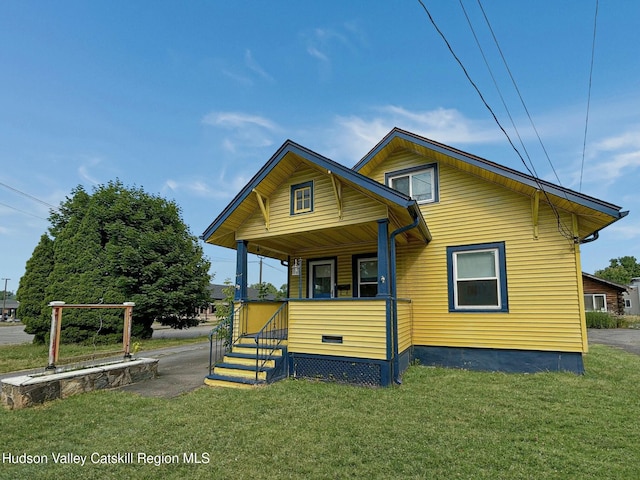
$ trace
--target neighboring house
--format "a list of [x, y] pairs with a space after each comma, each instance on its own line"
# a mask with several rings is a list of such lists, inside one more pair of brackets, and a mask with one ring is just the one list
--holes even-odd
[[605, 280], [583, 272], [582, 275], [585, 311], [594, 311], [607, 312], [623, 316], [625, 304], [623, 294], [627, 291], [627, 287], [607, 280]]
[[[588, 351], [579, 244], [597, 239], [599, 230], [627, 215], [618, 206], [581, 194], [402, 130], [394, 129], [351, 170], [291, 141], [286, 141], [203, 233], [205, 242], [237, 250], [237, 283], [232, 350], [204, 381], [209, 385], [269, 381], [282, 375], [326, 379], [383, 386], [399, 380], [402, 372], [414, 360], [421, 364], [516, 372], [559, 370], [583, 372], [582, 354]], [[247, 299], [247, 253], [255, 253], [289, 263], [289, 298], [268, 310]]]
[[640, 315], [640, 277], [631, 278], [631, 282], [627, 289], [627, 291], [624, 295], [624, 299], [625, 305], [624, 310], [625, 314], [630, 315]]
[[4, 321], [12, 319], [15, 319], [17, 309], [20, 303], [14, 299], [4, 299], [0, 298], [0, 310], [2, 310], [0, 313], [0, 321]]

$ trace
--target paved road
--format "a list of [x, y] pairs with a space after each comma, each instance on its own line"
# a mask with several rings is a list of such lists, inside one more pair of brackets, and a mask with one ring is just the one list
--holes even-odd
[[[172, 329], [168, 327], [154, 326], [153, 338], [190, 338], [207, 335], [211, 329], [211, 325], [203, 325], [181, 330]], [[26, 343], [32, 342], [34, 336], [25, 333], [23, 324], [9, 325], [2, 325], [0, 328], [0, 345], [6, 345]]]

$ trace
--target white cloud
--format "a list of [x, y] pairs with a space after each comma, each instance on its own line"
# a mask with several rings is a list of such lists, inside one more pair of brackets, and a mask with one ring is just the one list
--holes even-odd
[[621, 240], [629, 240], [633, 239], [640, 238], [640, 224], [619, 224], [617, 223], [608, 227], [609, 233], [617, 236]]
[[492, 123], [475, 121], [465, 117], [458, 110], [439, 108], [434, 110], [418, 111], [412, 111], [405, 108], [393, 105], [389, 105], [372, 109], [372, 114], [366, 115], [336, 116], [330, 134], [325, 134], [325, 138], [331, 139], [327, 155], [335, 159], [350, 162], [357, 161], [382, 139], [392, 128], [398, 127], [440, 142], [453, 144], [472, 143], [488, 143], [504, 140], [504, 136]]
[[190, 196], [202, 198], [227, 200], [233, 198], [245, 185], [248, 181], [249, 177], [243, 174], [238, 174], [230, 179], [226, 177], [225, 169], [223, 168], [220, 174], [217, 178], [212, 178], [205, 181], [201, 179], [181, 179], [183, 180], [170, 179], [166, 180], [162, 189], [163, 195], [170, 191], [176, 194], [184, 193]]
[[241, 153], [245, 154], [257, 148], [270, 147], [274, 142], [272, 138], [273, 134], [282, 130], [279, 125], [267, 118], [257, 115], [240, 112], [211, 112], [203, 117], [202, 123], [209, 126], [222, 129], [229, 131], [228, 135], [221, 139], [222, 148], [226, 151], [237, 155]]
[[83, 180], [91, 183], [95, 185], [101, 183], [90, 173], [90, 169], [97, 166], [101, 163], [101, 159], [94, 157], [91, 158], [87, 159], [87, 161], [83, 164], [78, 167], [78, 174]]
[[242, 128], [250, 126], [257, 126], [269, 130], [277, 130], [278, 128], [276, 124], [268, 119], [257, 115], [246, 114], [239, 112], [212, 112], [204, 116], [202, 122], [207, 125], [223, 127], [224, 128]]
[[307, 46], [307, 51], [311, 56], [324, 62], [329, 62], [329, 60], [328, 56], [323, 53], [313, 46]]
[[251, 51], [247, 49], [245, 53], [245, 63], [248, 68], [257, 74], [264, 79], [272, 82], [274, 81], [273, 77], [264, 70], [258, 63], [254, 58]]

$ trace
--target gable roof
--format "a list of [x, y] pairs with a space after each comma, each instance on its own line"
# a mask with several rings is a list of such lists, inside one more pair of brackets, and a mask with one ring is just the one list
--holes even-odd
[[576, 214], [584, 216], [580, 234], [583, 239], [610, 224], [626, 216], [629, 211], [621, 211], [621, 207], [526, 174], [460, 150], [395, 127], [368, 153], [352, 168], [365, 176], [394, 152], [401, 149], [411, 150], [422, 156], [428, 156], [450, 164], [455, 167], [527, 195], [531, 195], [537, 190], [543, 191], [547, 200], [556, 207]]
[[597, 283], [611, 287], [616, 290], [621, 291], [627, 291], [629, 287], [607, 280], [603, 279], [587, 273], [582, 272], [583, 279], [586, 278]]
[[[253, 177], [221, 213], [207, 228], [200, 237], [206, 241], [223, 226], [251, 195], [253, 191], [259, 187], [262, 195], [269, 196], [275, 189], [278, 182], [265, 182], [270, 177], [279, 177], [283, 179], [290, 175], [292, 170], [287, 168], [285, 160], [293, 157], [297, 160], [323, 171], [335, 175], [350, 186], [375, 198], [385, 204], [405, 211], [405, 215], [411, 221], [418, 219], [418, 230], [425, 241], [429, 241], [431, 237], [426, 224], [416, 201], [408, 196], [327, 158], [288, 139], [270, 159]], [[229, 227], [227, 235], [234, 229]], [[227, 240], [227, 246], [231, 246]]]

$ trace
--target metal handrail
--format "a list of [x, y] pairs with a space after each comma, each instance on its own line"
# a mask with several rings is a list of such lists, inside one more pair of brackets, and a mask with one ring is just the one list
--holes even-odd
[[[213, 328], [209, 334], [210, 349], [209, 356], [209, 375], [212, 374], [214, 363], [224, 356], [232, 347], [232, 334], [233, 322], [235, 317], [243, 305], [241, 304], [225, 318]], [[215, 355], [214, 353], [214, 337], [216, 340]]]
[[[267, 322], [255, 336], [256, 348], [256, 365], [255, 378], [257, 383], [259, 373], [268, 361], [272, 359], [274, 353], [287, 337], [288, 319], [288, 303], [284, 302]], [[260, 352], [269, 352], [263, 356], [262, 363], [260, 363]]]

